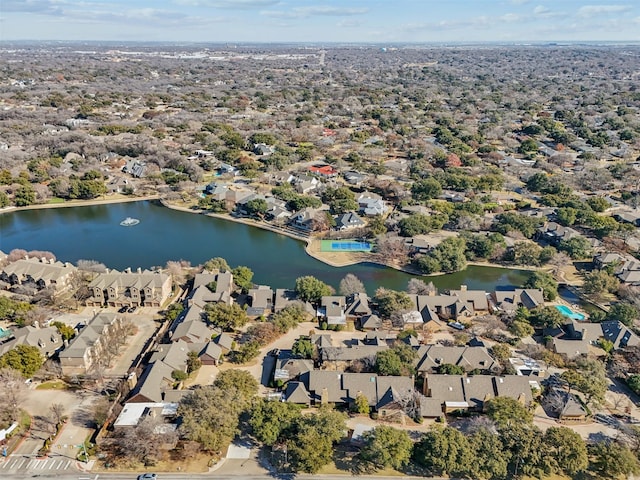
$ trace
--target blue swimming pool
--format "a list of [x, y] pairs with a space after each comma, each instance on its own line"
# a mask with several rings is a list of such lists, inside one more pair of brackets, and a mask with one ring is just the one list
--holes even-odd
[[0, 327], [0, 339], [2, 339], [8, 337], [12, 335], [12, 331], [8, 329], [3, 329], [5, 328]]
[[586, 315], [576, 312], [575, 312], [570, 308], [564, 305], [557, 305], [556, 307], [561, 314], [572, 319], [579, 321], [584, 321], [586, 317], [584, 316]]

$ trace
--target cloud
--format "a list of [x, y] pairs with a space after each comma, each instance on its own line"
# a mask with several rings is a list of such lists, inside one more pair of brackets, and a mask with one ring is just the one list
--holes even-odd
[[1, 8], [3, 12], [23, 12], [39, 14], [57, 15], [62, 14], [64, 3], [53, 0], [2, 0]]
[[523, 19], [520, 15], [512, 13], [508, 13], [499, 17], [499, 20], [506, 23], [512, 23], [520, 21]]
[[222, 9], [229, 9], [246, 10], [262, 8], [273, 6], [279, 4], [281, 0], [174, 0], [174, 3], [181, 5], [200, 7], [206, 7]]
[[584, 18], [605, 14], [618, 13], [628, 11], [632, 8], [627, 5], [587, 5], [582, 7], [578, 11], [578, 16]]
[[294, 8], [290, 11], [285, 11], [267, 10], [260, 12], [261, 15], [274, 18], [304, 18], [316, 16], [355, 16], [365, 14], [369, 12], [369, 8], [347, 8], [328, 6], [310, 6], [308, 7], [298, 7]]
[[534, 8], [533, 13], [535, 17], [540, 18], [547, 18], [562, 17], [566, 16], [566, 13], [560, 12], [555, 12], [543, 5], [539, 5]]

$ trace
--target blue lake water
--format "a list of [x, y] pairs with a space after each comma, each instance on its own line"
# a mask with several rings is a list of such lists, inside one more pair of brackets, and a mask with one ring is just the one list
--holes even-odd
[[[353, 273], [362, 280], [371, 295], [378, 286], [402, 290], [413, 276], [393, 269], [371, 264], [363, 264], [338, 268], [327, 265], [307, 255], [304, 249], [304, 243], [282, 235], [226, 220], [172, 210], [150, 201], [91, 206], [17, 211], [0, 215], [0, 250], [7, 252], [15, 248], [52, 251], [59, 260], [73, 262], [82, 259], [96, 260], [114, 269], [163, 266], [170, 260], [187, 260], [195, 265], [214, 257], [224, 257], [231, 266], [246, 265], [254, 271], [254, 282], [278, 288], [293, 288], [297, 276], [312, 275], [336, 287], [347, 273]], [[423, 277], [442, 289], [457, 288], [464, 283], [471, 289], [491, 290], [512, 285], [520, 285], [526, 280], [528, 272], [498, 268], [471, 266], [462, 272], [434, 277]], [[139, 219], [140, 224], [130, 227], [120, 226], [120, 222], [128, 217]]]

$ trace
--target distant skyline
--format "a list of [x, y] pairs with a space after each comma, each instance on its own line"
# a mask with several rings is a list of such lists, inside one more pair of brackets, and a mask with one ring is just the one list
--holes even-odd
[[616, 2], [573, 0], [239, 0], [0, 0], [0, 41], [27, 40], [147, 41], [156, 42], [243, 42], [257, 43], [302, 42], [375, 43], [532, 42], [578, 41], [595, 42], [640, 42], [640, 2], [633, 0]]

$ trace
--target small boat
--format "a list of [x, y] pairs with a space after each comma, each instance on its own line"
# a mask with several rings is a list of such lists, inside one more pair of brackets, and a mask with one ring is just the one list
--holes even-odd
[[140, 221], [141, 220], [130, 217], [128, 217], [121, 222], [120, 221], [120, 225], [123, 226], [129, 227], [130, 226], [134, 226], [140, 223]]

